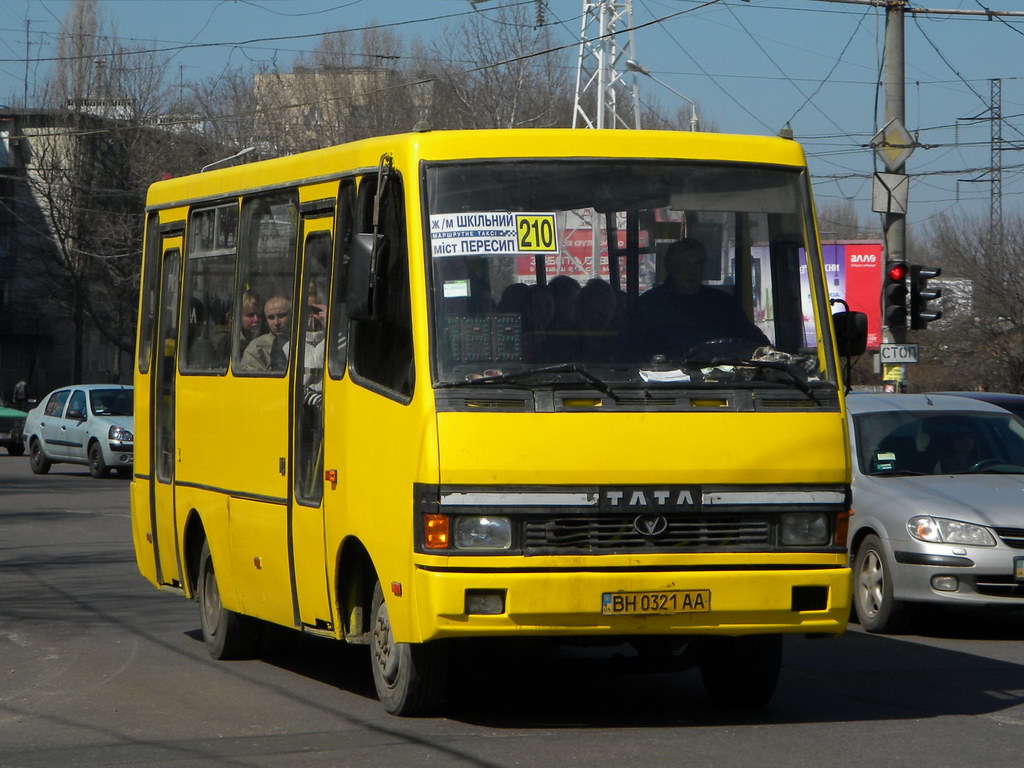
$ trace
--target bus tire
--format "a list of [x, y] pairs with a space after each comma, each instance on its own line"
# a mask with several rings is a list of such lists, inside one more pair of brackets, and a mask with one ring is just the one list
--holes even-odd
[[371, 611], [371, 662], [374, 681], [378, 697], [387, 712], [400, 716], [407, 716], [427, 714], [437, 709], [443, 701], [447, 669], [446, 647], [437, 643], [396, 643], [393, 638], [389, 616], [381, 585], [377, 582], [374, 588]]
[[51, 463], [44, 453], [40, 442], [38, 438], [32, 438], [29, 448], [29, 458], [31, 471], [35, 474], [44, 474], [48, 473], [51, 467]]
[[782, 635], [776, 634], [708, 638], [699, 663], [699, 667], [704, 687], [715, 705], [731, 709], [754, 709], [766, 705], [775, 692], [781, 667], [782, 647]]
[[107, 477], [110, 473], [110, 469], [105, 462], [103, 456], [102, 449], [98, 442], [94, 441], [89, 445], [88, 452], [88, 465], [91, 476], [98, 479]]
[[904, 627], [905, 621], [905, 605], [894, 597], [892, 581], [892, 569], [888, 561], [880, 538], [876, 535], [871, 534], [865, 537], [857, 551], [854, 562], [853, 585], [853, 601], [859, 621], [864, 630], [873, 633], [895, 632]]
[[211, 657], [222, 660], [251, 658], [255, 655], [259, 634], [256, 629], [255, 620], [225, 608], [222, 603], [213, 562], [208, 543], [204, 541], [200, 561], [196, 595], [200, 610], [201, 627], [204, 642]]

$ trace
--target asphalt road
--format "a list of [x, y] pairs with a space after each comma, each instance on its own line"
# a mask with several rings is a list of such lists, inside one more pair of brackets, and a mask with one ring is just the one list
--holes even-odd
[[787, 639], [782, 680], [770, 707], [751, 717], [710, 710], [697, 673], [654, 674], [634, 669], [621, 654], [568, 649], [531, 659], [483, 653], [466, 660], [459, 696], [442, 718], [402, 719], [385, 715], [374, 698], [366, 650], [302, 637], [291, 654], [270, 660], [219, 663], [210, 659], [200, 638], [196, 604], [155, 590], [137, 574], [131, 547], [127, 480], [92, 480], [82, 468], [56, 465], [48, 476], [31, 476], [27, 459], [0, 455], [0, 766], [521, 766], [915, 766], [971, 768], [1020, 764], [1024, 738], [1024, 614], [929, 613], [915, 636], [869, 636], [855, 626], [840, 640]]

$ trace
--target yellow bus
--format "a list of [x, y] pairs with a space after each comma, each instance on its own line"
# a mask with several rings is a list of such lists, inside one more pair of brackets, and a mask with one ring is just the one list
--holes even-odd
[[650, 131], [505, 130], [420, 132], [384, 137], [157, 182], [148, 193], [136, 366], [136, 460], [131, 490], [133, 539], [139, 570], [156, 587], [198, 600], [203, 637], [213, 658], [251, 657], [277, 626], [366, 646], [383, 707], [399, 716], [428, 712], [442, 705], [454, 655], [475, 637], [622, 643], [698, 667], [712, 700], [733, 705], [760, 705], [775, 691], [784, 633], [834, 636], [844, 631], [851, 601], [846, 536], [851, 493], [840, 358], [864, 343], [859, 323], [833, 321], [803, 152], [794, 141], [776, 138]]

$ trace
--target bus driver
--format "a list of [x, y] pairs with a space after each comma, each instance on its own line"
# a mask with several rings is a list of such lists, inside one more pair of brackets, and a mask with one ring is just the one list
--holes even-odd
[[643, 361], [650, 361], [654, 355], [663, 355], [670, 360], [683, 358], [689, 350], [702, 343], [717, 339], [732, 338], [750, 340], [752, 348], [771, 344], [764, 333], [747, 318], [739, 304], [725, 292], [701, 283], [706, 255], [703, 244], [697, 239], [684, 238], [670, 244], [665, 252], [666, 278], [663, 283], [652, 288], [639, 297], [627, 325], [627, 338], [632, 355], [638, 355]]

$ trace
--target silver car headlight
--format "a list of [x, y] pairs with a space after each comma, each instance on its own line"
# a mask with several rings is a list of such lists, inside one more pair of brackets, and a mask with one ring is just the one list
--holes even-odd
[[499, 516], [459, 516], [454, 518], [454, 533], [453, 542], [456, 549], [510, 549], [512, 541], [511, 523], [510, 518]]
[[996, 540], [988, 528], [966, 522], [930, 516], [915, 516], [908, 521], [907, 526], [909, 533], [916, 539], [927, 542], [970, 545], [975, 546], [996, 546]]
[[108, 431], [108, 439], [115, 441], [128, 442], [133, 442], [133, 434], [128, 430], [119, 426], [111, 426]]

